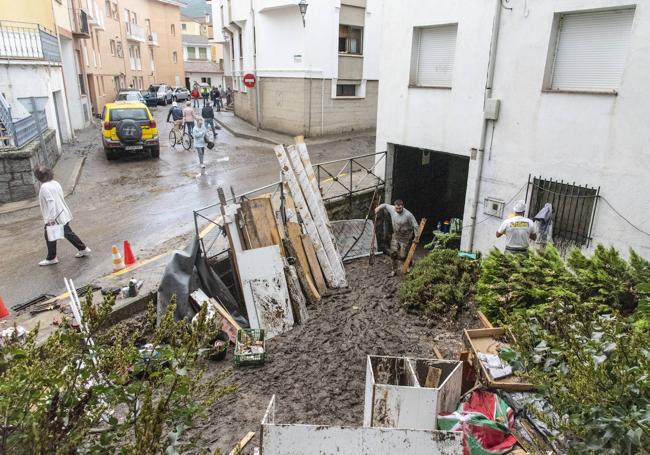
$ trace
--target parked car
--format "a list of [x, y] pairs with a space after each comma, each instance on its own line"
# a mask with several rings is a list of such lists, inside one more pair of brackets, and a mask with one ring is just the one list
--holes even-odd
[[173, 90], [173, 100], [176, 101], [185, 101], [190, 99], [190, 92], [184, 87], [175, 87]]
[[141, 94], [147, 107], [153, 108], [157, 107], [158, 103], [157, 93], [149, 91], [150, 90], [142, 90]]
[[144, 99], [140, 92], [133, 90], [123, 91], [119, 92], [115, 100], [116, 101], [132, 101], [145, 103]]
[[143, 152], [149, 152], [152, 158], [159, 158], [160, 146], [156, 122], [147, 106], [140, 102], [126, 101], [119, 101], [105, 105], [102, 116], [103, 123], [102, 127], [103, 145], [107, 160], [114, 160], [125, 154]]
[[158, 104], [171, 104], [173, 96], [173, 92], [171, 87], [165, 84], [153, 84], [149, 86], [149, 91], [156, 94], [158, 100]]

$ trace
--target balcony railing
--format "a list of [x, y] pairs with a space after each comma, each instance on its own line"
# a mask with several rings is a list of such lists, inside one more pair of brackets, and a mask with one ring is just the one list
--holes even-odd
[[149, 45], [156, 46], [158, 46], [158, 37], [156, 32], [150, 32], [149, 36], [148, 37], [148, 41]]
[[136, 41], [144, 43], [146, 41], [145, 34], [145, 28], [137, 24], [131, 23], [127, 23], [126, 27], [127, 29], [127, 39], [132, 41]]
[[0, 57], [5, 58], [40, 60], [56, 62], [60, 62], [61, 58], [59, 48], [58, 39], [55, 34], [38, 24], [16, 22], [0, 21]]
[[90, 32], [89, 17], [86, 11], [80, 9], [72, 8], [72, 15], [73, 21], [72, 26], [73, 30], [72, 31], [75, 36], [83, 38], [90, 38]]

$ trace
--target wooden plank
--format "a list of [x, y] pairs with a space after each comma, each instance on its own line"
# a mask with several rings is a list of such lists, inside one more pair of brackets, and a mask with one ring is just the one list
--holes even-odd
[[489, 320], [482, 312], [483, 311], [478, 311], [477, 313], [479, 319], [485, 328], [494, 328], [494, 327]]
[[250, 441], [254, 437], [255, 433], [255, 432], [250, 431], [242, 438], [232, 450], [229, 454], [230, 455], [239, 455], [243, 449]]
[[211, 298], [207, 300], [216, 310], [219, 314], [221, 325], [221, 329], [229, 335], [230, 341], [234, 344], [236, 339], [237, 331], [241, 329], [240, 325], [236, 322], [225, 308], [214, 298]]
[[428, 367], [426, 379], [423, 387], [437, 388], [443, 371], [439, 368], [432, 367]]
[[299, 280], [295, 266], [291, 265], [285, 267], [285, 275], [287, 282], [291, 304], [295, 323], [303, 324], [308, 320], [308, 315], [306, 305], [306, 298], [301, 289]]
[[[275, 245], [281, 246], [281, 239], [274, 214], [270, 196], [266, 196], [244, 201], [241, 204], [241, 213], [244, 223], [243, 229], [246, 233], [247, 242], [250, 249], [258, 248]], [[280, 253], [284, 255], [282, 247]]]
[[433, 350], [435, 355], [437, 359], [443, 360], [444, 358], [443, 356], [437, 347], [434, 347]]
[[296, 223], [287, 223], [287, 233], [288, 239], [287, 246], [290, 251], [290, 255], [294, 257], [296, 261], [296, 269], [307, 298], [311, 303], [315, 303], [319, 302], [321, 298], [310, 271], [310, 266], [303, 245], [301, 238], [302, 234], [300, 225]]
[[320, 295], [323, 296], [327, 291], [327, 285], [320, 266], [312, 243], [309, 237], [303, 234], [301, 237], [302, 243], [308, 262], [312, 278]]
[[418, 244], [422, 233], [426, 224], [427, 220], [426, 218], [422, 218], [419, 225], [418, 230], [412, 243], [409, 250], [407, 257], [404, 262], [402, 268], [402, 273], [406, 274], [409, 270], [410, 265], [412, 261]]

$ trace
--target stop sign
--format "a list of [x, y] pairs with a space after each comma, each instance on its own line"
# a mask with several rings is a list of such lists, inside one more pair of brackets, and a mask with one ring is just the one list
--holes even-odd
[[246, 74], [245, 74], [243, 78], [243, 82], [246, 87], [253, 88], [256, 84], [256, 78], [254, 74], [248, 73]]

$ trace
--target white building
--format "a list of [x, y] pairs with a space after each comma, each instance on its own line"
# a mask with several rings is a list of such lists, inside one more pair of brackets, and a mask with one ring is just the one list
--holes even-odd
[[[224, 43], [225, 75], [232, 78], [232, 87], [235, 92], [235, 114], [254, 124], [258, 123], [263, 128], [294, 134], [313, 136], [375, 127], [381, 33], [382, 0], [322, 0], [309, 2], [303, 22], [298, 0], [260, 0], [253, 2], [214, 0], [212, 4], [215, 41]], [[259, 94], [242, 83], [243, 76], [248, 73], [256, 75]]]
[[224, 78], [223, 61], [215, 61], [216, 54], [213, 49], [215, 44], [210, 43], [207, 37], [200, 35], [191, 35], [183, 34], [182, 37], [184, 68], [185, 70], [185, 87], [191, 90], [195, 83], [206, 83], [211, 86], [216, 87], [225, 85]]
[[496, 245], [503, 248], [503, 241], [494, 239], [500, 221], [511, 213], [513, 200], [528, 198], [530, 217], [547, 201], [555, 207], [554, 238], [561, 247], [575, 245], [590, 248], [601, 242], [625, 250], [632, 247], [648, 258], [650, 249], [650, 229], [648, 205], [650, 157], [650, 84], [650, 0], [562, 0], [468, 0], [460, 2], [454, 0], [385, 2], [377, 133], [377, 151], [388, 151], [386, 174], [389, 199], [402, 198], [417, 217], [429, 217], [428, 232], [440, 220], [452, 217], [463, 218], [462, 248], [485, 251]]

